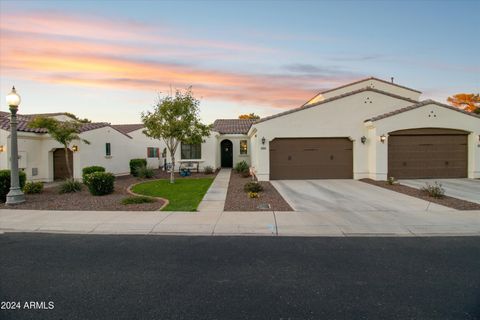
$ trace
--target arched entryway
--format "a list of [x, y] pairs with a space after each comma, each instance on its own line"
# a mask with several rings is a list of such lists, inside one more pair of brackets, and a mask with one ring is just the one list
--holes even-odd
[[[69, 173], [67, 168], [67, 164], [65, 154], [65, 149], [63, 148], [58, 148], [53, 151], [53, 158], [54, 176], [54, 180], [62, 180], [70, 178]], [[68, 149], [68, 155], [70, 171], [71, 171], [73, 175], [73, 153], [72, 151]]]
[[419, 128], [417, 129], [401, 130], [389, 133], [388, 144], [388, 176], [394, 177], [398, 179], [433, 178], [466, 178], [468, 165], [468, 132], [460, 130], [437, 128]]
[[223, 140], [221, 143], [221, 167], [228, 168], [234, 167], [233, 166], [233, 143], [229, 140]]

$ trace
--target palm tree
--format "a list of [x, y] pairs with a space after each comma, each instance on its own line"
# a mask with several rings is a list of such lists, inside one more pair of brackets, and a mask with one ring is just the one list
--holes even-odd
[[34, 128], [42, 128], [46, 129], [52, 138], [64, 146], [65, 152], [65, 156], [69, 177], [73, 179], [73, 175], [71, 171], [70, 166], [68, 154], [68, 150], [70, 145], [72, 141], [77, 140], [82, 141], [87, 144], [90, 144], [90, 142], [84, 139], [80, 138], [79, 134], [80, 130], [83, 125], [82, 123], [75, 121], [59, 121], [53, 118], [41, 117], [36, 117], [29, 125], [29, 127]]

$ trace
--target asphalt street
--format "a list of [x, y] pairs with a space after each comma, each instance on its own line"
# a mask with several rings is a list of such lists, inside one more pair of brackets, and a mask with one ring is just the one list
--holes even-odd
[[[74, 235], [48, 234], [7, 234], [0, 235], [0, 299], [2, 303], [0, 319], [460, 319], [480, 319], [480, 237], [384, 238], [351, 237], [347, 238], [225, 237]], [[16, 302], [19, 310], [4, 310], [13, 306], [6, 302]]]

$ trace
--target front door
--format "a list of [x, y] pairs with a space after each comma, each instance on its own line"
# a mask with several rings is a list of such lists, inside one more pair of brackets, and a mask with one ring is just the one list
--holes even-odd
[[221, 167], [224, 167], [229, 168], [233, 167], [233, 145], [231, 141], [229, 140], [223, 140], [221, 143]]
[[[68, 171], [67, 166], [65, 155], [65, 150], [62, 148], [58, 148], [60, 149], [56, 149], [53, 153], [54, 167], [54, 180], [62, 180], [70, 178]], [[73, 153], [72, 151], [68, 149], [69, 164], [71, 172], [73, 172]]]

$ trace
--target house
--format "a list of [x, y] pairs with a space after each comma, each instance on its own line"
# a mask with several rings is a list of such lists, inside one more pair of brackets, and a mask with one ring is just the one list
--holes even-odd
[[290, 179], [354, 179], [369, 178], [377, 180], [385, 180], [391, 176], [399, 178], [480, 178], [480, 116], [431, 100], [420, 100], [420, 91], [375, 78], [368, 78], [333, 89], [322, 92], [300, 107], [265, 118], [253, 123], [248, 132], [251, 149], [251, 164], [255, 169], [259, 180]]
[[[136, 125], [132, 126], [126, 125], [115, 126], [108, 123], [84, 123], [80, 130], [79, 136], [91, 143], [87, 144], [80, 141], [73, 142], [71, 147], [68, 151], [70, 165], [74, 178], [81, 179], [82, 168], [94, 165], [104, 166], [108, 171], [118, 175], [129, 174], [129, 161], [133, 158], [146, 158], [150, 155], [148, 163], [152, 166], [159, 167], [161, 146], [159, 142], [151, 139], [142, 134], [143, 126]], [[51, 117], [59, 121], [76, 121], [69, 113], [52, 113], [46, 114], [18, 115], [18, 134], [19, 168], [25, 172], [28, 180], [41, 181], [52, 181], [68, 177], [68, 171], [63, 146], [51, 138], [45, 129], [35, 129], [27, 126], [36, 116]], [[0, 112], [0, 169], [8, 169], [10, 164], [7, 150], [10, 146], [9, 137], [10, 121], [8, 112]]]
[[[213, 123], [210, 136], [200, 145], [181, 144], [175, 153], [176, 163], [175, 170], [185, 167], [202, 170], [208, 166], [213, 168], [230, 167], [241, 161], [246, 161], [256, 173], [257, 178], [262, 181], [281, 179], [356, 179], [369, 178], [382, 181], [392, 176], [396, 178], [480, 178], [480, 116], [431, 100], [420, 100], [420, 91], [372, 77], [319, 93], [300, 107], [258, 120], [228, 119], [218, 119]], [[171, 160], [162, 141], [150, 139], [143, 134], [143, 124], [113, 125], [106, 123], [92, 123], [83, 125], [80, 135], [92, 143], [88, 145], [79, 142], [74, 150], [69, 151], [73, 161], [74, 178], [80, 178], [83, 166], [100, 165], [117, 175], [129, 173], [129, 160], [133, 158], [146, 158], [149, 167], [159, 168]], [[27, 174], [28, 179], [50, 181], [62, 177], [66, 171], [63, 148], [49, 137], [44, 129], [28, 129], [28, 123], [35, 115], [19, 116], [19, 144], [20, 166]], [[7, 154], [9, 129], [8, 113], [0, 113], [0, 169], [9, 167]], [[64, 121], [69, 119], [69, 114], [59, 113], [45, 115]]]

